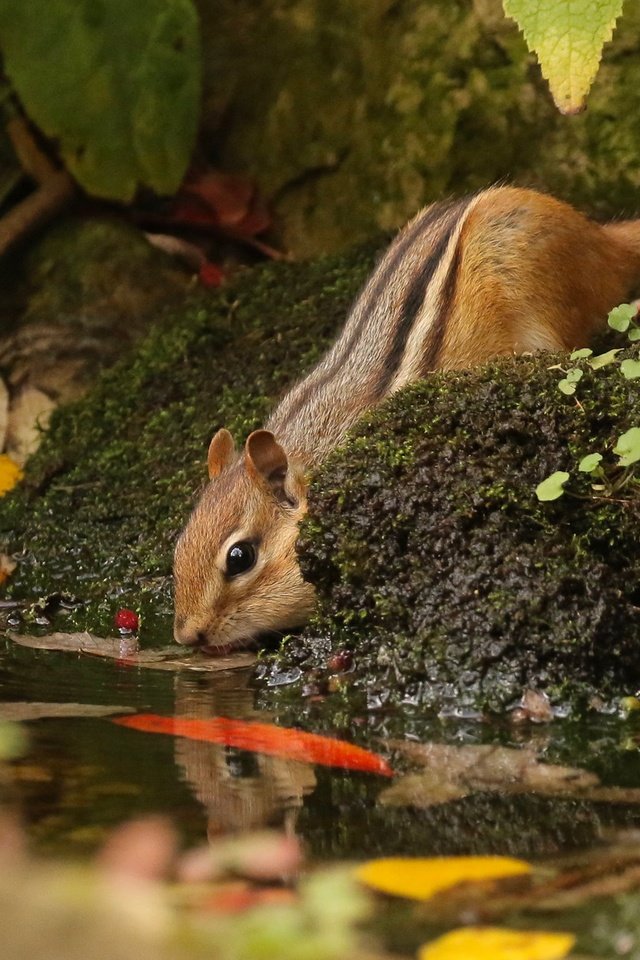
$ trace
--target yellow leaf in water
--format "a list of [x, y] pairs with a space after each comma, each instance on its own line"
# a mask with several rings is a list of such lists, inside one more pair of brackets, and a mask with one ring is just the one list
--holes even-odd
[[470, 927], [453, 931], [422, 947], [418, 954], [419, 960], [562, 960], [574, 946], [575, 938], [572, 934], [531, 931], [519, 931], [487, 927]]
[[484, 881], [531, 873], [531, 866], [524, 861], [498, 856], [471, 856], [467, 857], [405, 858], [384, 858], [367, 862], [356, 869], [356, 876], [363, 884], [385, 893], [421, 900], [425, 900], [446, 889], [463, 883]]
[[7, 455], [2, 454], [0, 457], [0, 496], [1, 496], [13, 489], [16, 484], [22, 479], [23, 473], [19, 466]]

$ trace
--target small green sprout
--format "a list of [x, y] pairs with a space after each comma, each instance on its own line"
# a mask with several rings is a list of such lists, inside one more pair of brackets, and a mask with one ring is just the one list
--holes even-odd
[[627, 331], [630, 325], [635, 319], [637, 315], [637, 309], [633, 304], [626, 303], [618, 306], [611, 310], [608, 316], [608, 326], [619, 332], [623, 332]]
[[596, 452], [596, 453], [589, 454], [581, 459], [578, 465], [578, 469], [580, 472], [593, 473], [598, 467], [603, 458], [601, 454]]
[[632, 427], [618, 438], [616, 445], [613, 450], [619, 457], [619, 466], [628, 466], [640, 460], [640, 427]]
[[555, 500], [564, 494], [564, 486], [570, 477], [569, 473], [562, 471], [556, 471], [541, 482], [536, 488], [535, 492], [538, 500], [543, 502]]
[[635, 379], [640, 377], [640, 361], [628, 357], [621, 362], [620, 369], [623, 375], [627, 379]]
[[557, 383], [560, 391], [567, 395], [571, 395], [575, 393], [577, 384], [583, 375], [583, 371], [579, 368], [575, 367], [569, 369], [566, 373], [566, 377]]
[[570, 354], [570, 360], [574, 361], [580, 359], [585, 359], [593, 355], [593, 351], [589, 348], [582, 348], [577, 350]]

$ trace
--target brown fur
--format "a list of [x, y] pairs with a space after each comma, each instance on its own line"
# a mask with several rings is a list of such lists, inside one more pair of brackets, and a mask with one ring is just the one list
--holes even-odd
[[[584, 346], [611, 308], [626, 299], [640, 277], [640, 220], [599, 226], [558, 200], [532, 191], [503, 187], [487, 190], [473, 198], [427, 208], [400, 233], [368, 281], [333, 348], [308, 377], [290, 391], [272, 415], [265, 429], [250, 435], [242, 455], [237, 455], [230, 434], [222, 429], [213, 439], [208, 453], [211, 480], [176, 546], [175, 570], [176, 641], [219, 653], [242, 644], [260, 632], [289, 629], [306, 621], [313, 604], [313, 588], [302, 579], [295, 553], [298, 524], [306, 509], [307, 469], [320, 463], [365, 410], [432, 369], [469, 367], [501, 354]], [[257, 546], [256, 566], [234, 577], [225, 573], [226, 554], [231, 544], [248, 540]]]

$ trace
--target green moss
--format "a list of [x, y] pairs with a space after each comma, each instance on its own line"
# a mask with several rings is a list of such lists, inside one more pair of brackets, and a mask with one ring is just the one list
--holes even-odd
[[5, 550], [22, 557], [9, 587], [12, 595], [31, 598], [59, 593], [70, 594], [86, 604], [74, 621], [98, 630], [109, 624], [115, 604], [136, 606], [151, 620], [170, 613], [169, 587], [173, 542], [205, 477], [206, 448], [212, 433], [224, 422], [239, 439], [263, 421], [268, 408], [305, 366], [311, 366], [343, 320], [350, 302], [371, 265], [372, 249], [308, 265], [275, 265], [248, 271], [219, 296], [193, 295], [181, 308], [172, 310], [132, 355], [106, 372], [88, 397], [57, 412], [39, 453], [30, 461], [24, 486], [1, 503], [0, 528]]
[[[435, 376], [400, 393], [362, 422], [344, 448], [332, 455], [315, 480], [301, 542], [303, 570], [319, 586], [319, 617], [291, 654], [319, 664], [326, 660], [326, 650], [313, 657], [315, 637], [329, 635], [334, 645], [355, 647], [362, 683], [413, 695], [432, 705], [501, 708], [517, 700], [526, 685], [545, 689], [557, 700], [576, 700], [596, 693], [607, 698], [634, 691], [640, 683], [637, 641], [640, 630], [640, 538], [640, 492], [636, 481], [611, 498], [591, 494], [589, 478], [576, 472], [577, 459], [595, 449], [610, 450], [619, 434], [636, 422], [640, 385], [623, 379], [616, 365], [585, 374], [579, 389], [580, 406], [557, 391], [558, 374], [546, 358], [499, 362], [477, 371]], [[573, 471], [568, 495], [552, 503], [539, 503], [533, 492], [538, 482], [555, 470]], [[614, 472], [616, 458], [609, 452], [605, 458]]]

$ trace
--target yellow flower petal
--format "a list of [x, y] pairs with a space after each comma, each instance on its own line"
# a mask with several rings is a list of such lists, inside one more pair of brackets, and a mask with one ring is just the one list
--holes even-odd
[[575, 944], [575, 938], [572, 934], [531, 931], [519, 931], [487, 927], [470, 927], [453, 931], [422, 947], [418, 954], [419, 960], [487, 960], [563, 960]]
[[14, 488], [17, 483], [22, 479], [23, 473], [21, 469], [9, 456], [2, 454], [0, 457], [0, 497]]
[[407, 858], [385, 858], [366, 862], [356, 869], [356, 877], [366, 885], [382, 892], [419, 900], [426, 900], [438, 892], [462, 883], [488, 880], [531, 873], [531, 866], [524, 861], [498, 856]]

